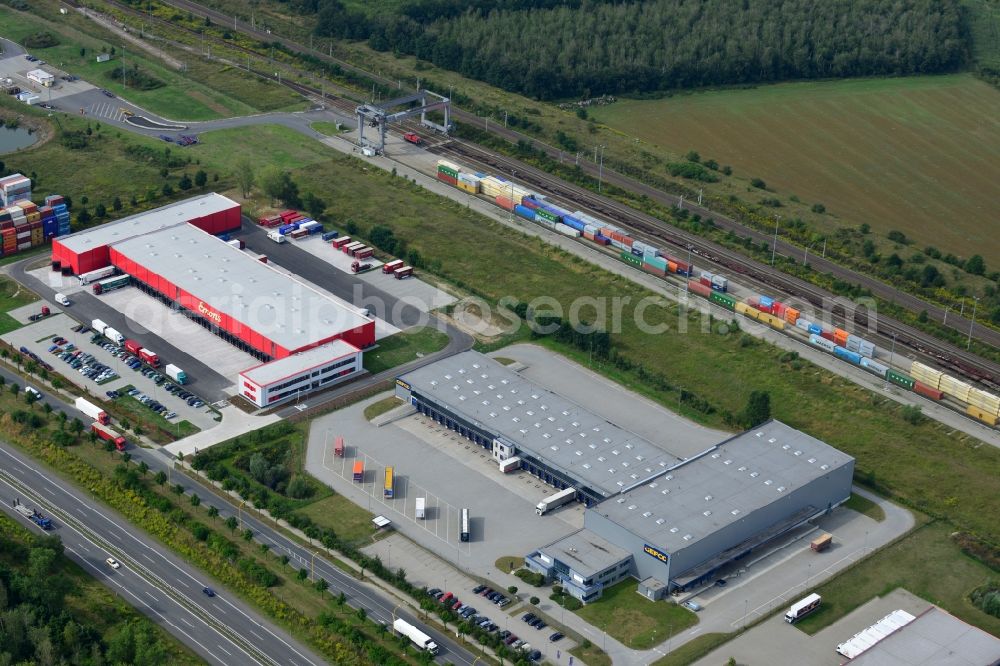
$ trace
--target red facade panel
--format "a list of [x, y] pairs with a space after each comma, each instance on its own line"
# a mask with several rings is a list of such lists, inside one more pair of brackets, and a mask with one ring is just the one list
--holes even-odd
[[198, 228], [211, 234], [215, 235], [239, 228], [241, 224], [241, 210], [238, 204], [226, 210], [190, 220], [189, 223]]

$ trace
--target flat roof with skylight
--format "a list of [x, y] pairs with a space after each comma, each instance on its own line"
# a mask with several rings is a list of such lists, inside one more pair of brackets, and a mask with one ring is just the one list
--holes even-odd
[[676, 465], [680, 460], [655, 444], [588, 411], [579, 405], [531, 382], [484, 355], [470, 351], [452, 356], [404, 375], [400, 378], [423, 395], [436, 401], [461, 417], [508, 440], [518, 448], [537, 457], [550, 467], [608, 496], [617, 494], [626, 488]]
[[358, 348], [342, 340], [334, 340], [332, 342], [242, 371], [240, 375], [260, 386], [266, 386], [287, 378], [296, 376], [307, 371], [360, 352]]
[[537, 550], [569, 566], [577, 573], [585, 577], [594, 576], [632, 556], [630, 552], [617, 546], [592, 531], [584, 529], [568, 535]]
[[192, 225], [184, 224], [139, 236], [114, 244], [113, 249], [199, 299], [215, 310], [231, 317], [289, 350], [297, 350], [318, 344], [341, 332], [361, 327], [371, 322], [358, 308], [326, 295]]
[[792, 492], [844, 466], [853, 464], [853, 458], [819, 440], [778, 421], [770, 421], [754, 429], [735, 436], [680, 465], [665, 474], [590, 509], [671, 553], [686, 548]]

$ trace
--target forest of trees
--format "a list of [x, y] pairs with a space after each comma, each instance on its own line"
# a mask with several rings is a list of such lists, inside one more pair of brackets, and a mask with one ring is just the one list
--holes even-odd
[[71, 664], [85, 666], [102, 666], [109, 664], [155, 666], [168, 662], [170, 654], [150, 623], [143, 619], [123, 622], [104, 635], [70, 609], [68, 598], [77, 593], [73, 579], [66, 572], [67, 561], [63, 555], [63, 546], [58, 537], [30, 537], [30, 544], [0, 532], [0, 664]]
[[631, 2], [604, 0], [420, 0], [406, 4], [398, 13], [374, 12], [370, 15], [346, 9], [340, 0], [298, 0], [300, 11], [317, 16], [316, 34], [367, 41], [374, 49], [410, 54], [461, 74], [541, 99], [636, 93], [726, 84], [740, 84], [799, 79], [945, 72], [963, 67], [968, 56], [967, 28], [959, 0], [650, 0]]

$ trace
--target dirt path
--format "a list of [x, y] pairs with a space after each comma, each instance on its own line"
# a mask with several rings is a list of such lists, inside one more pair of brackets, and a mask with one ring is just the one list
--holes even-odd
[[131, 33], [122, 25], [97, 13], [81, 7], [77, 10], [99, 25], [113, 32], [143, 50], [162, 60], [174, 69], [182, 70], [184, 66], [182, 62], [147, 41]]

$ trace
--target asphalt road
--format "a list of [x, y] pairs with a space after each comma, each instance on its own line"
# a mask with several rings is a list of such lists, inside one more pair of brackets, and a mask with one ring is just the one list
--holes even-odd
[[[147, 615], [211, 664], [285, 664], [299, 666], [319, 666], [324, 661], [252, 610], [246, 604], [150, 538], [113, 511], [102, 506], [74, 488], [67, 488], [61, 480], [6, 443], [0, 443], [0, 502], [7, 513], [34, 529], [40, 529], [12, 509], [14, 498], [52, 518], [56, 528], [51, 533], [59, 536], [65, 545], [68, 556], [128, 603]], [[115, 570], [104, 561], [110, 556], [116, 558], [122, 566]], [[206, 586], [218, 592], [211, 598], [202, 592]]]
[[[202, 644], [215, 647], [204, 655], [209, 662], [236, 666], [248, 663], [306, 665], [325, 663], [249, 608], [246, 604], [166, 549], [151, 546], [151, 537], [77, 490], [64, 488], [66, 484], [8, 445], [0, 441], [0, 503], [9, 514], [18, 516], [9, 505], [15, 495], [55, 520], [58, 534], [71, 549], [70, 556], [101, 580], [123, 583], [126, 575], [129, 589], [144, 592], [138, 600], [126, 593], [124, 598], [202, 655]], [[286, 536], [250, 511], [238, 511], [236, 505], [213, 494], [183, 474], [172, 472], [173, 458], [161, 449], [129, 448], [134, 464], [145, 461], [153, 474], [161, 470], [170, 474], [170, 483], [183, 485], [186, 494], [198, 493], [203, 507], [218, 507], [221, 521], [231, 515], [240, 517], [243, 529], [251, 528], [256, 542], [268, 544], [272, 553], [289, 555], [292, 568], [280, 573], [287, 576], [299, 568], [312, 566], [317, 578], [325, 578], [330, 585], [329, 594], [336, 596], [343, 590], [351, 607], [364, 608], [369, 618], [391, 625], [394, 618], [400, 617], [420, 626], [443, 648], [437, 662], [472, 666], [477, 657], [447, 636], [425, 625], [397, 601], [373, 585], [360, 582], [309, 548]], [[278, 660], [250, 659], [229, 644], [248, 634], [255, 638], [250, 643]], [[43, 391], [43, 402], [89, 424], [88, 417]], [[165, 580], [167, 591], [133, 587], [133, 579]], [[5, 474], [13, 475], [13, 483], [24, 483], [41, 491], [33, 496], [6, 483]], [[10, 383], [31, 383], [0, 366], [0, 374]], [[115, 573], [103, 561], [110, 553], [124, 565]], [[219, 594], [211, 600], [200, 591], [207, 585]], [[191, 612], [199, 613], [202, 634], [193, 632], [191, 625], [199, 626]], [[225, 650], [213, 651], [222, 643]], [[97, 535], [90, 540], [83, 535]]]

